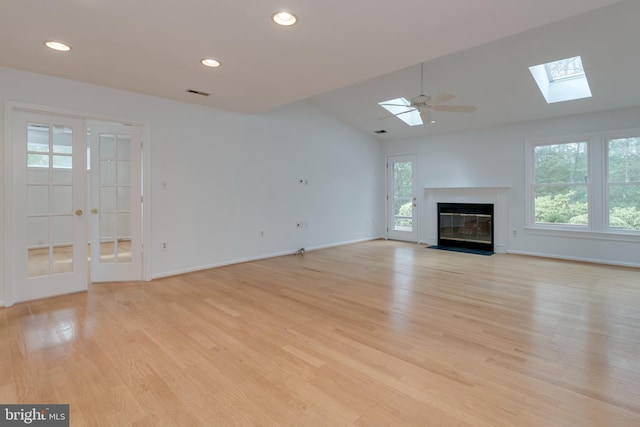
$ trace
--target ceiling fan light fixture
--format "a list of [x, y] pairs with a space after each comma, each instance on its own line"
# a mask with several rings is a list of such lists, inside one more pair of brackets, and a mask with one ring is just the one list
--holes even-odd
[[205, 58], [201, 60], [202, 65], [209, 67], [215, 68], [221, 66], [221, 62], [215, 59], [209, 58]]
[[68, 45], [64, 43], [55, 41], [43, 41], [44, 45], [49, 48], [53, 50], [64, 52], [66, 52], [71, 51], [71, 47]]
[[289, 12], [285, 11], [281, 11], [273, 14], [271, 19], [277, 24], [283, 26], [291, 26], [295, 24], [298, 20], [297, 16]]

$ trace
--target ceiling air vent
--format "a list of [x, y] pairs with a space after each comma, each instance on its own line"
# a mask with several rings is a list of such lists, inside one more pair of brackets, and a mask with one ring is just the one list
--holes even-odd
[[192, 94], [194, 94], [207, 97], [211, 95], [210, 94], [205, 92], [189, 89], [185, 91]]
[[387, 133], [387, 131], [383, 129], [379, 130], [375, 130], [374, 133], [379, 134], [383, 134]]

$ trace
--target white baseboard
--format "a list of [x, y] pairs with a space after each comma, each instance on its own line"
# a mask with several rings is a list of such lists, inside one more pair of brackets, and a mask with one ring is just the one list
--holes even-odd
[[639, 268], [640, 264], [636, 263], [628, 263], [605, 260], [580, 257], [562, 256], [553, 254], [537, 253], [535, 252], [517, 251], [510, 250], [506, 252], [509, 254], [531, 256], [562, 260], [582, 262], [615, 266]]
[[[248, 262], [277, 257], [295, 254], [299, 248], [290, 250], [266, 254], [253, 257], [242, 258], [231, 260], [184, 269], [171, 271], [152, 275], [151, 280], [162, 278], [180, 275], [204, 270]], [[305, 252], [322, 249], [347, 245], [380, 239], [380, 237], [374, 237], [372, 238], [368, 238], [342, 242], [325, 245], [321, 245], [305, 248]]]
[[281, 252], [273, 253], [252, 257], [236, 259], [215, 263], [198, 266], [186, 269], [176, 270], [171, 271], [158, 274], [154, 274], [151, 276], [152, 280], [162, 278], [180, 275], [214, 268], [237, 264], [264, 259], [293, 254], [296, 251], [287, 251], [285, 252]]
[[370, 238], [360, 239], [355, 240], [336, 243], [324, 245], [315, 246], [307, 248], [305, 248], [305, 251], [310, 251], [323, 249], [342, 246], [370, 241], [376, 240], [383, 239], [383, 237], [374, 237]]

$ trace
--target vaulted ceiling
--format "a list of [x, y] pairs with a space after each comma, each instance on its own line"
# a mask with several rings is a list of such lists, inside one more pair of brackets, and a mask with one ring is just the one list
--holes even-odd
[[[640, 3], [636, 0], [482, 0], [400, 0], [392, 2], [353, 1], [185, 0], [179, 2], [115, 0], [0, 0], [0, 66], [50, 75], [243, 113], [254, 114], [304, 99], [368, 133], [384, 128], [387, 132], [381, 139], [396, 138], [490, 126], [497, 124], [640, 105], [640, 91], [635, 77], [640, 61], [635, 44], [640, 40]], [[594, 97], [560, 104], [546, 104], [527, 69], [532, 65], [581, 54]], [[379, 119], [387, 114], [376, 102], [403, 96], [409, 98], [420, 93], [420, 62], [424, 62], [424, 85], [426, 94], [451, 93], [457, 96], [453, 103], [476, 105], [475, 113], [437, 113], [436, 125], [409, 127], [396, 118]], [[292, 27], [279, 27], [271, 22], [271, 14], [284, 8], [298, 15], [300, 21]], [[43, 47], [44, 40], [60, 40], [74, 47], [70, 53], [58, 53]], [[200, 59], [210, 56], [221, 61], [223, 66], [214, 69], [201, 66]], [[208, 97], [187, 93], [188, 89], [210, 93]]]

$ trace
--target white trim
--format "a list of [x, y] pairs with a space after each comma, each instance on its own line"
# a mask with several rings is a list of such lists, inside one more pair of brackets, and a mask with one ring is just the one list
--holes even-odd
[[152, 178], [151, 163], [151, 137], [150, 122], [141, 122], [142, 150], [142, 168], [143, 184], [142, 188], [143, 206], [143, 224], [142, 235], [143, 251], [142, 255], [143, 281], [149, 281], [152, 279], [151, 270], [151, 263], [148, 256], [151, 252], [152, 245], [151, 210], [152, 195], [151, 188]]
[[591, 240], [622, 242], [640, 243], [640, 232], [636, 231], [632, 231], [616, 233], [610, 232], [595, 232], [586, 228], [569, 230], [571, 229], [546, 228], [540, 227], [524, 227], [525, 234], [549, 236], [553, 237], [576, 238]]
[[422, 187], [426, 190], [455, 190], [459, 189], [470, 190], [508, 190], [512, 187], [508, 186], [492, 186], [488, 185], [486, 186], [456, 186], [438, 187], [428, 186]]
[[13, 161], [12, 140], [12, 114], [14, 110], [11, 102], [5, 101], [4, 105], [5, 109], [4, 114], [4, 180], [4, 222], [3, 226], [4, 236], [4, 296], [5, 300], [2, 304], [8, 307], [14, 304], [13, 280], [13, 267], [14, 263], [13, 240], [12, 226], [13, 222], [13, 212], [11, 200], [13, 200], [12, 159]]
[[609, 260], [596, 259], [580, 257], [572, 257], [553, 254], [540, 253], [523, 251], [513, 251], [511, 250], [506, 253], [511, 254], [518, 255], [539, 257], [543, 258], [573, 261], [589, 263], [603, 265], [610, 265], [624, 267], [629, 267], [636, 268], [640, 267], [640, 263], [630, 263], [620, 262]]
[[36, 104], [12, 101], [5, 101], [5, 107], [10, 106], [12, 110], [18, 110], [33, 113], [53, 115], [87, 120], [91, 120], [111, 122], [143, 126], [146, 126], [146, 123], [133, 122], [127, 119], [121, 117], [107, 116], [88, 113], [77, 110], [72, 110]]
[[[152, 280], [180, 275], [226, 266], [238, 264], [283, 256], [292, 255], [296, 253], [297, 249], [295, 250], [283, 251], [252, 257], [242, 258], [205, 265], [158, 274], [153, 275], [151, 279]], [[305, 248], [305, 252], [341, 246], [343, 246], [370, 241], [385, 239], [382, 237], [375, 237], [371, 238], [360, 239], [325, 245], [316, 246], [309, 248]]]

